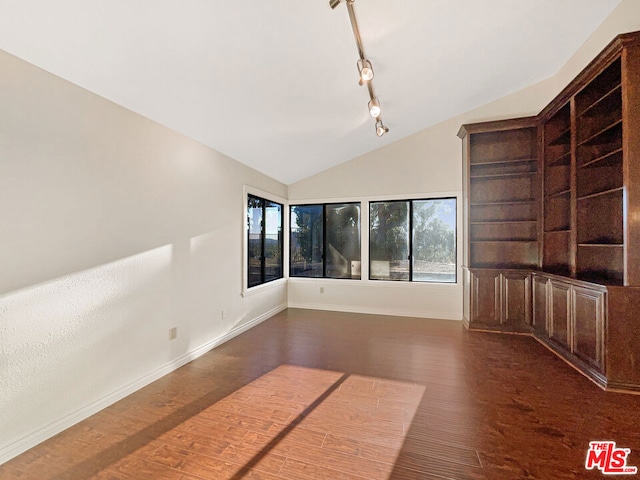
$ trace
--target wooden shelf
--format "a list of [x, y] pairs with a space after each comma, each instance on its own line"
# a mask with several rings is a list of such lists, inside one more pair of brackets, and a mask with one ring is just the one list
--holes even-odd
[[613, 92], [619, 88], [621, 92], [622, 74], [622, 65], [621, 58], [618, 57], [594, 77], [589, 82], [582, 90], [576, 93], [575, 97], [575, 106], [577, 119], [583, 116], [588, 111], [599, 107], [603, 100], [606, 102], [606, 98], [610, 97]]
[[622, 164], [622, 148], [618, 148], [614, 150], [603, 155], [601, 155], [593, 159], [578, 166], [578, 168], [589, 168], [607, 166], [616, 166]]
[[623, 191], [623, 187], [617, 187], [615, 188], [610, 189], [603, 191], [594, 193], [587, 195], [582, 196], [577, 198], [578, 201], [595, 198], [597, 197], [614, 194], [614, 193], [621, 192]]
[[475, 165], [497, 163], [503, 162], [512, 163], [525, 159], [535, 159], [537, 156], [537, 143], [535, 142], [537, 131], [536, 126], [530, 124], [521, 128], [475, 131], [470, 134], [469, 145], [470, 148], [469, 153], [470, 164]]
[[606, 126], [586, 139], [578, 143], [578, 146], [587, 145], [596, 145], [606, 143], [610, 143], [613, 139], [608, 137], [618, 136], [621, 134], [616, 134], [615, 129], [622, 127], [622, 119], [619, 119], [614, 122]]
[[505, 239], [503, 240], [472, 240], [469, 242], [473, 244], [486, 243], [537, 243], [537, 239], [528, 240], [518, 239]]
[[599, 98], [593, 103], [587, 107], [580, 113], [577, 116], [577, 120], [584, 116], [597, 115], [600, 113], [595, 111], [599, 107], [604, 103], [608, 101], [612, 101], [611, 98], [613, 95], [621, 93], [621, 84], [619, 83], [612, 88]]
[[492, 220], [490, 221], [471, 221], [469, 225], [491, 225], [512, 224], [536, 224], [538, 220]]
[[570, 189], [566, 189], [561, 191], [546, 195], [545, 196], [546, 199], [551, 199], [557, 197], [565, 196], [570, 194], [571, 192], [571, 190]]
[[544, 193], [545, 197], [552, 197], [555, 195], [564, 193], [570, 191], [571, 185], [571, 169], [567, 166], [561, 166], [563, 167], [548, 168], [545, 170], [544, 181]]
[[547, 161], [547, 167], [561, 166], [565, 166], [570, 165], [571, 157], [571, 152], [570, 150], [558, 157], [551, 160]]
[[623, 244], [613, 243], [579, 243], [578, 246], [581, 247], [600, 247], [623, 248], [624, 246]]
[[611, 160], [612, 156], [607, 159], [602, 160], [586, 168], [578, 169], [576, 177], [576, 194], [578, 199], [589, 198], [592, 196], [598, 196], [606, 192], [614, 192], [618, 189], [623, 187], [624, 183], [624, 174], [621, 163], [617, 164]]
[[525, 157], [526, 158], [503, 159], [496, 160], [494, 161], [472, 162], [469, 164], [471, 167], [482, 166], [487, 166], [508, 164], [529, 163], [533, 162], [537, 162], [537, 158]]
[[488, 206], [509, 205], [522, 205], [530, 203], [535, 201], [535, 199], [523, 199], [525, 200], [508, 201], [486, 202], [471, 202], [469, 206]]
[[531, 176], [537, 174], [537, 171], [527, 171], [529, 172], [511, 173], [495, 174], [477, 175], [471, 174], [470, 177], [472, 179], [492, 179], [507, 178], [511, 178]]
[[477, 269], [500, 270], [531, 270], [534, 265], [527, 263], [520, 264], [500, 262], [496, 261], [497, 262], [482, 262], [475, 264], [477, 265], [472, 268]]
[[546, 144], [549, 146], [553, 146], [566, 145], [570, 143], [571, 133], [571, 129], [572, 128], [568, 127]]
[[536, 221], [538, 216], [538, 202], [519, 202], [515, 203], [486, 205], [474, 205], [470, 207], [468, 214], [468, 222], [487, 222]]
[[470, 241], [474, 242], [485, 241], [537, 241], [537, 222], [514, 222], [500, 221], [498, 222], [470, 222], [469, 237]]

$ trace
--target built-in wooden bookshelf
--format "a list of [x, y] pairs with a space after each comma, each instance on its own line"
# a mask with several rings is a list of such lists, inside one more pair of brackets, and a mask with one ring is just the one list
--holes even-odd
[[458, 134], [463, 140], [465, 237], [468, 241], [463, 259], [464, 319], [471, 328], [530, 332], [602, 386], [640, 391], [640, 319], [636, 311], [640, 306], [640, 32], [618, 35], [537, 117], [464, 125]]
[[572, 161], [571, 150], [571, 117], [570, 104], [567, 103], [549, 118], [542, 126], [544, 186], [543, 199], [543, 262], [549, 271], [562, 274], [570, 273], [571, 269], [570, 245], [571, 241], [571, 165]]
[[469, 265], [487, 268], [518, 268], [535, 266], [538, 262], [538, 208], [539, 192], [537, 124], [534, 119], [526, 119], [515, 122], [499, 122], [484, 124], [479, 128], [460, 131], [468, 143], [469, 161], [465, 172], [469, 187], [468, 203], [465, 210], [468, 214], [468, 249]]
[[622, 136], [622, 59], [618, 57], [575, 96], [576, 166], [576, 276], [610, 284], [624, 284], [623, 192], [624, 186]]
[[543, 247], [542, 266], [543, 270], [608, 285], [621, 285], [625, 284], [624, 237], [624, 183], [623, 116], [622, 55], [615, 55], [606, 58], [589, 80], [585, 78], [571, 86], [541, 113], [543, 137]]

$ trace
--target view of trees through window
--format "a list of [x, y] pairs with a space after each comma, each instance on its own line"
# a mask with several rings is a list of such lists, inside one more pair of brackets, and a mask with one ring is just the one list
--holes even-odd
[[304, 206], [291, 206], [290, 262], [290, 276], [319, 277], [324, 277], [323, 260], [323, 225], [324, 209], [323, 205], [308, 205]]
[[387, 280], [433, 282], [456, 282], [456, 198], [451, 198], [418, 200], [375, 202], [370, 203], [370, 279]]
[[308, 205], [291, 206], [290, 269], [290, 276], [341, 278], [359, 279], [361, 256], [360, 207], [360, 203], [346, 203], [342, 204]]
[[[379, 201], [369, 203], [369, 279], [382, 280], [456, 283], [456, 198], [431, 199]], [[361, 203], [337, 203], [330, 204], [294, 205], [290, 206], [290, 252], [289, 273], [291, 277], [341, 278], [361, 279]], [[283, 205], [249, 194], [247, 211], [248, 229], [248, 287], [254, 286], [283, 277]]]
[[248, 287], [259, 285], [283, 277], [283, 238], [282, 234], [283, 214], [283, 205], [249, 194], [247, 201], [248, 241]]

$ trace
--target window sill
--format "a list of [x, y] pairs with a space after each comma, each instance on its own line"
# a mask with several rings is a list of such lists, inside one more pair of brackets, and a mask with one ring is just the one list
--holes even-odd
[[276, 280], [259, 285], [252, 287], [243, 290], [242, 294], [241, 294], [244, 298], [259, 294], [263, 292], [286, 284], [288, 280], [287, 278], [282, 278], [277, 280]]
[[394, 288], [411, 288], [415, 289], [434, 288], [455, 288], [461, 285], [460, 281], [454, 282], [417, 282], [385, 280], [353, 279], [344, 279], [315, 277], [288, 277], [290, 283], [332, 283], [365, 287]]

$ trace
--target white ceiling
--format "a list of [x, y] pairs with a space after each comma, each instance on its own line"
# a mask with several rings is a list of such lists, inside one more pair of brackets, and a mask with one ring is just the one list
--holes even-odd
[[327, 0], [0, 0], [0, 48], [209, 146], [288, 184], [326, 169], [555, 74], [621, 0], [356, 0], [355, 7], [365, 50], [375, 69], [374, 87], [382, 105], [382, 117], [391, 132], [379, 139], [367, 110], [368, 94], [365, 87], [358, 87], [356, 63], [358, 56], [345, 4], [331, 10]]

